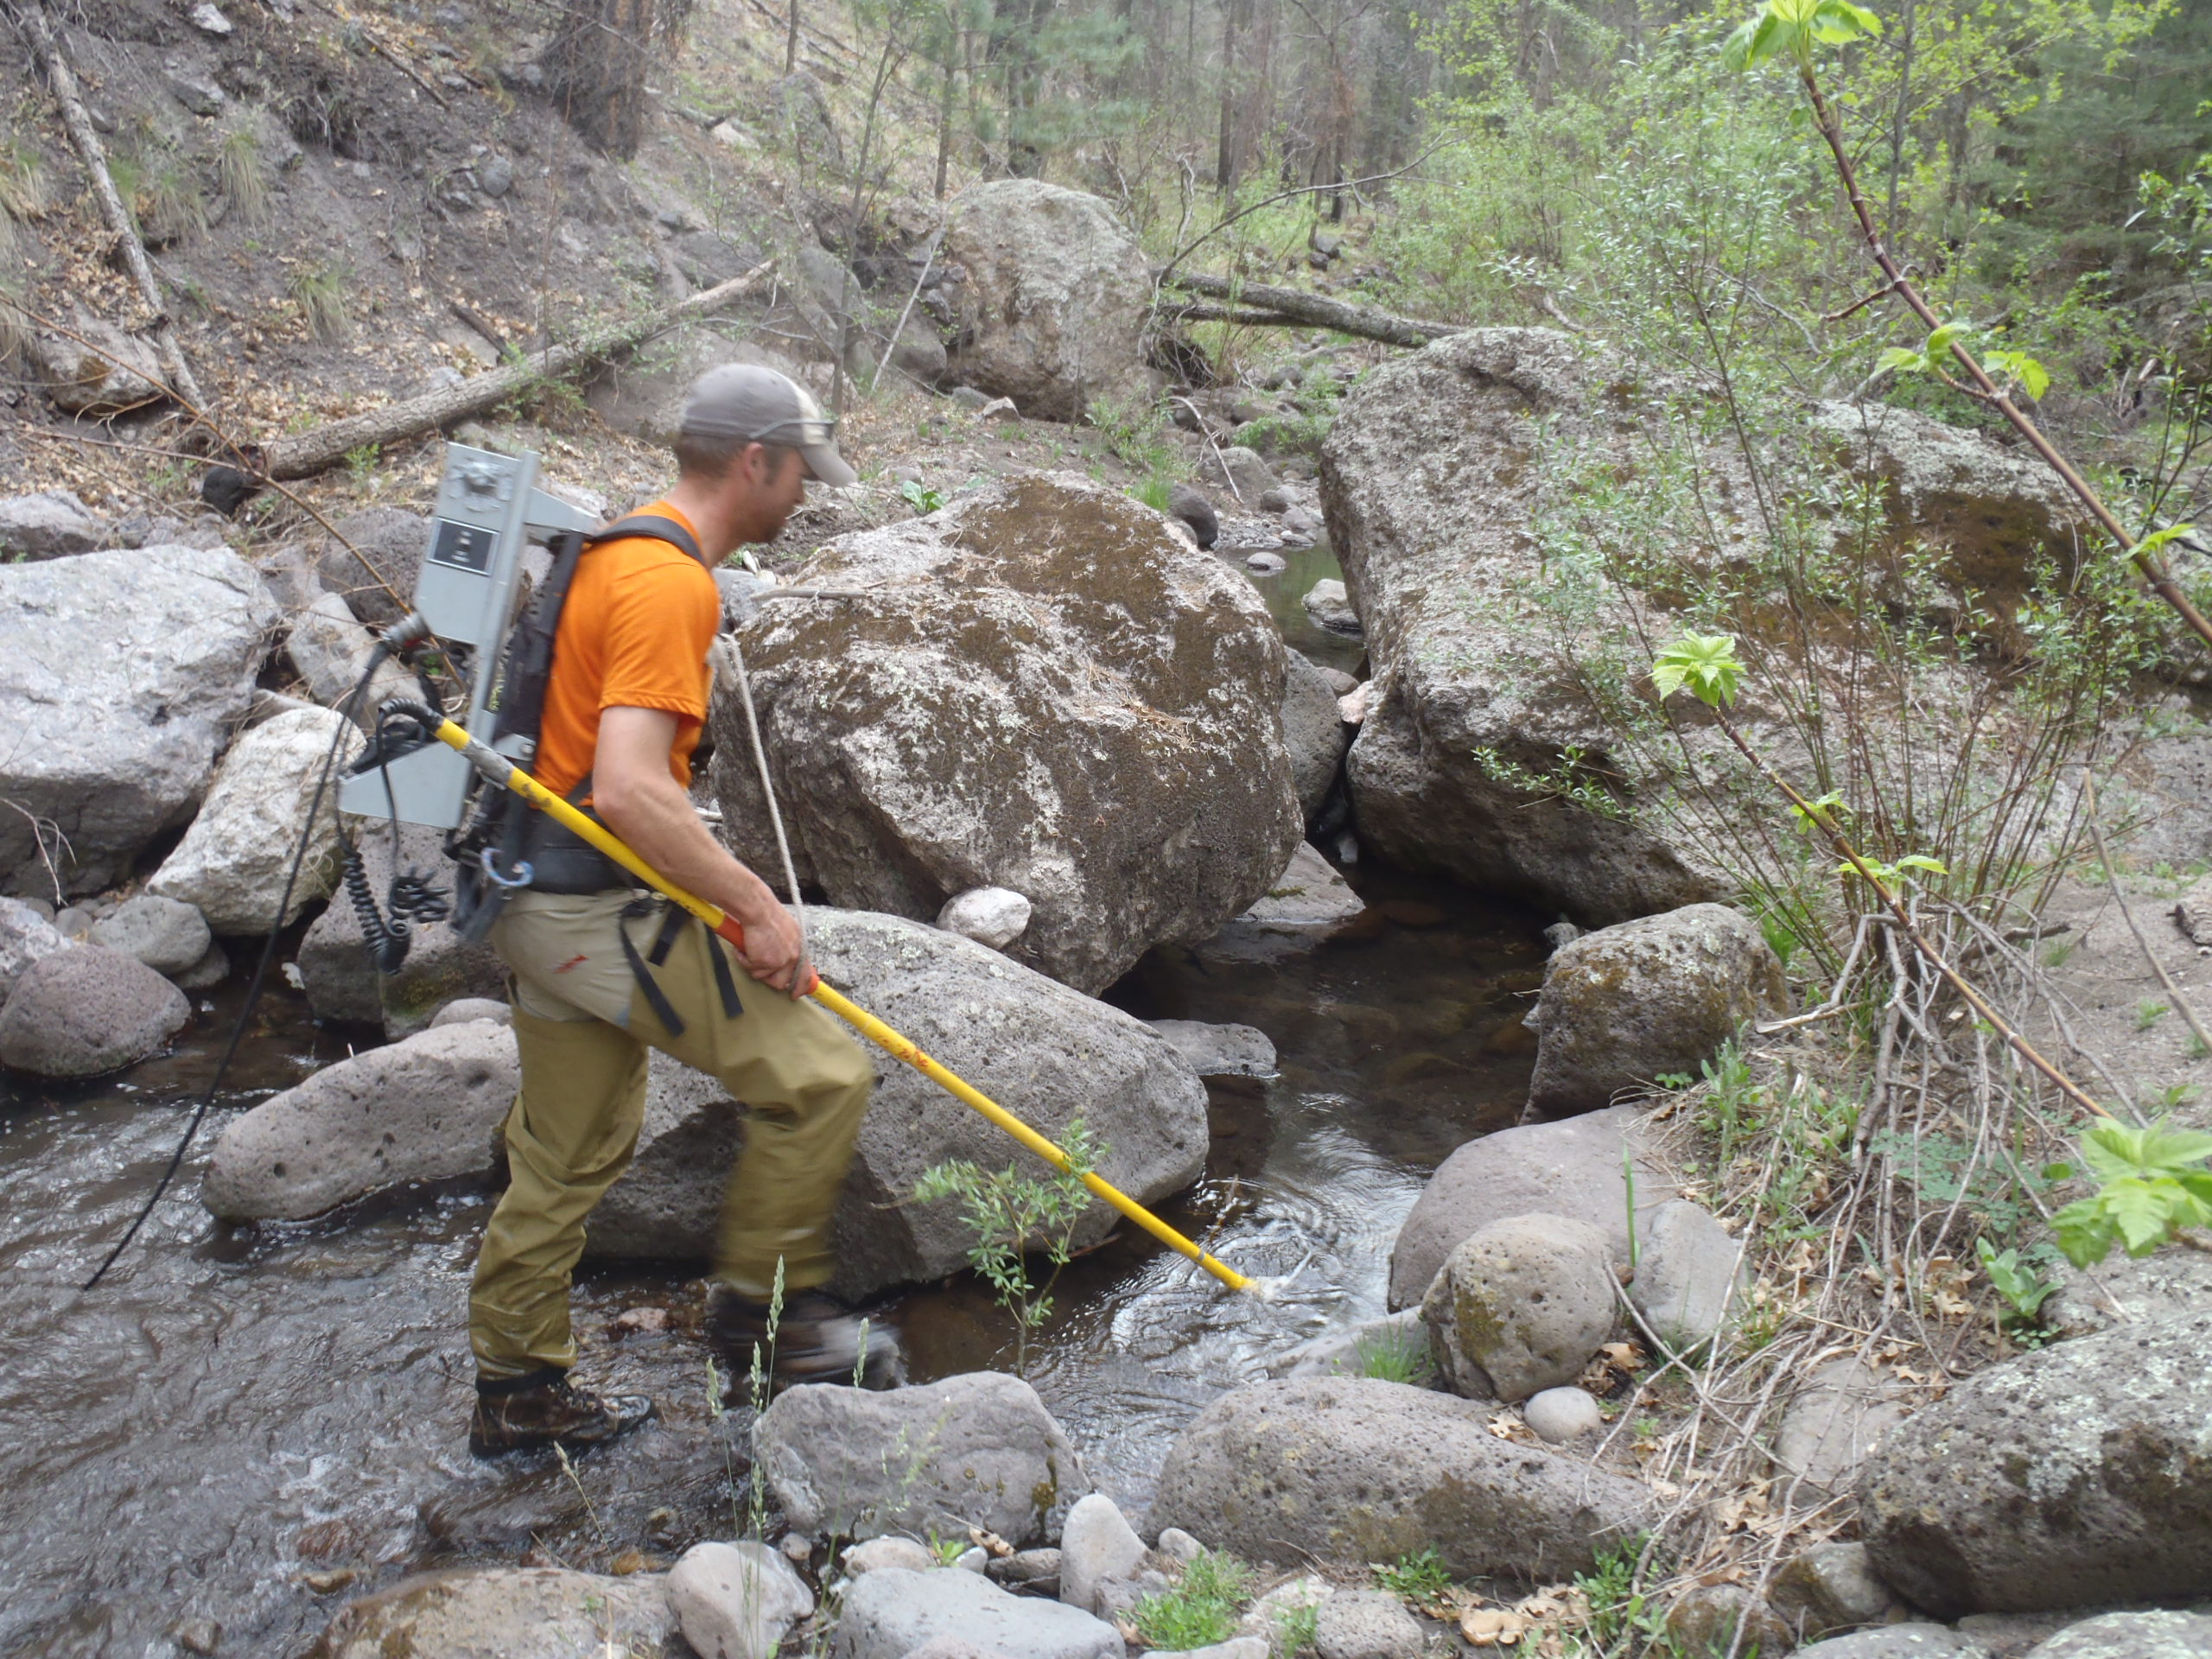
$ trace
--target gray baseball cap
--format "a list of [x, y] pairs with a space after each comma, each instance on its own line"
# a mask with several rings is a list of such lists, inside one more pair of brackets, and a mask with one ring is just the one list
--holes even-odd
[[824, 416], [810, 394], [791, 378], [763, 365], [727, 363], [707, 372], [696, 380], [687, 394], [680, 422], [680, 432], [690, 435], [733, 438], [790, 446], [800, 451], [812, 479], [841, 488], [857, 482], [857, 474], [836, 450], [833, 440], [836, 422]]

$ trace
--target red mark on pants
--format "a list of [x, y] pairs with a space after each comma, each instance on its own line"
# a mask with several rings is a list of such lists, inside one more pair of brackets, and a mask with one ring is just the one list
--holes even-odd
[[582, 964], [588, 959], [587, 955], [580, 954], [555, 967], [552, 971], [556, 974], [564, 974]]

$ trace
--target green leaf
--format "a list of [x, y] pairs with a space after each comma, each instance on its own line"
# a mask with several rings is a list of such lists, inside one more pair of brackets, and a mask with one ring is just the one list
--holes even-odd
[[1662, 700], [1686, 688], [1708, 706], [1721, 708], [1734, 701], [1745, 671], [1735, 656], [1735, 636], [1685, 633], [1661, 650], [1656, 658], [1651, 678]]
[[2109, 1184], [2099, 1196], [2131, 1257], [2147, 1255], [2169, 1236], [2174, 1217], [2169, 1195], [2156, 1184], [2130, 1176]]
[[1949, 873], [1945, 866], [1932, 857], [1918, 855], [1906, 855], [1897, 861], [1894, 868], [1899, 870], [1912, 869], [1940, 875], [1948, 875]]
[[1831, 790], [1820, 797], [1808, 801], [1802, 807], [1792, 801], [1789, 810], [1800, 830], [1807, 833], [1827, 827], [1821, 823], [1823, 816], [1831, 822], [1849, 816], [1849, 810], [1839, 791]]
[[2106, 1259], [2117, 1238], [2116, 1231], [2097, 1198], [2080, 1199], [2062, 1208], [2052, 1217], [2054, 1234], [2060, 1249], [2076, 1268], [2088, 1268]]
[[1727, 36], [1722, 49], [1723, 67], [1731, 73], [1742, 73], [1752, 66], [1751, 54], [1762, 19], [1756, 18], [1742, 23]]
[[2177, 524], [2148, 533], [2136, 542], [2132, 551], [2139, 554], [2153, 554], [2174, 541], [2191, 535], [2196, 527], [2192, 524]]
[[1929, 365], [1926, 354], [1906, 347], [1891, 346], [1884, 350], [1878, 359], [1877, 372], [1927, 372]]
[[2050, 389], [2050, 375], [2036, 359], [2024, 353], [2013, 351], [2000, 351], [1989, 353], [1986, 359], [1987, 365], [2018, 382], [2031, 399], [2039, 401]]
[[1950, 350], [1955, 342], [1961, 343], [1972, 336], [1972, 324], [1963, 321], [1955, 321], [1937, 327], [1929, 336], [1926, 347], [1926, 355], [1930, 363]]

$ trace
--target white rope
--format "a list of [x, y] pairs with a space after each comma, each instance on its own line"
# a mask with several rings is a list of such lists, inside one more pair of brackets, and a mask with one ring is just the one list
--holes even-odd
[[757, 772], [764, 795], [783, 873], [799, 935], [799, 955], [789, 992], [794, 1001], [804, 996], [810, 977], [810, 957], [804, 908], [773, 785], [741, 650], [734, 632], [723, 636], [733, 662]]

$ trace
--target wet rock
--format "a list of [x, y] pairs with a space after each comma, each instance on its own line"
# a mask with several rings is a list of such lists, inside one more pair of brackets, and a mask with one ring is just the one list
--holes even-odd
[[[797, 577], [802, 584], [877, 589], [867, 607], [770, 606], [741, 633], [800, 879], [817, 882], [837, 905], [930, 919], [953, 893], [1002, 886], [1029, 897], [1034, 916], [1007, 955], [1084, 991], [1108, 985], [1155, 944], [1198, 944], [1259, 898], [1296, 846], [1299, 813], [1277, 715], [1282, 674], [1281, 639], [1250, 584], [1217, 560], [1184, 550], [1138, 503], [1069, 474], [1037, 474], [998, 484], [928, 517], [842, 537], [818, 551]], [[734, 850], [757, 868], [777, 868], [736, 697], [717, 691], [714, 782]]]
[[1198, 548], [1209, 550], [1217, 543], [1219, 532], [1217, 517], [1213, 505], [1205, 494], [1188, 484], [1178, 482], [1170, 487], [1166, 511], [1170, 515], [1181, 520], [1190, 527]]
[[255, 1107], [225, 1128], [211, 1155], [200, 1196], [212, 1214], [226, 1220], [302, 1219], [393, 1185], [485, 1175], [491, 1166], [494, 1136], [519, 1087], [519, 1067], [511, 1029], [481, 1021], [429, 1030], [386, 1046], [362, 1050]]
[[1078, 422], [1094, 407], [1146, 405], [1152, 395], [1142, 353], [1143, 326], [1152, 286], [1144, 252], [1104, 202], [1094, 196], [1032, 179], [1006, 179], [970, 186], [948, 202], [939, 258], [966, 272], [958, 291], [957, 333], [948, 370], [964, 384], [1015, 401], [1031, 418]]
[[1217, 1025], [1180, 1020], [1160, 1020], [1147, 1022], [1170, 1043], [1199, 1077], [1272, 1077], [1277, 1074], [1277, 1054], [1273, 1042], [1255, 1028], [1240, 1024]]
[[757, 1541], [747, 1540], [734, 1543], [710, 1541], [692, 1546], [668, 1573], [665, 1587], [668, 1605], [685, 1639], [701, 1659], [771, 1659], [791, 1625], [814, 1611], [814, 1596], [779, 1554]]
[[[1079, 1113], [1105, 1148], [1099, 1173], [1143, 1202], [1154, 1203], [1198, 1178], [1209, 1142], [1205, 1087], [1163, 1038], [1131, 1017], [1030, 971], [974, 942], [897, 918], [810, 907], [808, 932], [814, 961], [824, 977], [996, 1100], [1020, 1103], [1026, 1121], [1055, 1136]], [[864, 1122], [835, 1227], [840, 1293], [861, 1298], [891, 1285], [937, 1278], [963, 1266], [971, 1236], [950, 1198], [924, 1205], [911, 1201], [914, 1182], [930, 1166], [959, 1157], [996, 1168], [1014, 1154], [1001, 1133], [918, 1073], [870, 1046], [877, 1072], [874, 1103]], [[711, 1255], [715, 1217], [741, 1130], [713, 1080], [677, 1067], [654, 1073], [636, 1163], [594, 1213], [588, 1248], [594, 1255], [704, 1259]], [[1103, 1239], [1118, 1217], [1095, 1203], [1076, 1230], [1080, 1243]]]
[[1799, 1552], [1777, 1573], [1768, 1590], [1768, 1602], [1802, 1641], [1883, 1622], [1897, 1605], [1897, 1596], [1875, 1572], [1864, 1543], [1852, 1541], [1815, 1544]]
[[1286, 672], [1281, 709], [1284, 741], [1291, 760], [1294, 785], [1306, 821], [1310, 822], [1320, 808], [1338, 775], [1347, 744], [1347, 734], [1339, 715], [1338, 693], [1320, 667], [1295, 650], [1285, 650]]
[[754, 1427], [754, 1446], [762, 1473], [792, 1530], [810, 1535], [868, 1538], [894, 1532], [962, 1536], [972, 1524], [1018, 1545], [1042, 1542], [1058, 1534], [1073, 1503], [1091, 1490], [1073, 1447], [1027, 1382], [996, 1372], [960, 1374], [933, 1383], [882, 1393], [820, 1383], [791, 1388], [777, 1396]]
[[1521, 1405], [1522, 1421], [1548, 1444], [1560, 1444], [1597, 1433], [1604, 1427], [1604, 1418], [1596, 1398], [1580, 1387], [1562, 1386], [1539, 1390]]
[[1937, 1624], [1904, 1623], [1830, 1638], [1798, 1649], [1800, 1656], [1821, 1659], [1989, 1659], [1987, 1649], [1971, 1637]]
[[507, 1001], [485, 997], [466, 997], [456, 999], [441, 1007], [428, 1022], [428, 1028], [437, 1028], [448, 1026], [487, 1020], [502, 1026], [512, 1025], [512, 1007]]
[[1272, 575], [1280, 574], [1287, 568], [1286, 559], [1273, 552], [1259, 551], [1248, 555], [1243, 561], [1244, 567], [1256, 575]]
[[662, 1575], [645, 1573], [618, 1578], [554, 1568], [459, 1569], [415, 1575], [348, 1604], [330, 1624], [315, 1651], [320, 1659], [391, 1659], [401, 1654], [420, 1659], [457, 1659], [480, 1655], [527, 1654], [531, 1659], [603, 1659], [608, 1650], [656, 1653], [677, 1633]]
[[71, 948], [73, 942], [30, 906], [16, 899], [0, 898], [0, 1003], [4, 1003], [18, 980], [36, 961]]
[[1673, 1353], [1688, 1354], [1710, 1341], [1723, 1327], [1732, 1300], [1746, 1281], [1744, 1246], [1706, 1209], [1684, 1200], [1672, 1200], [1662, 1205], [1639, 1230], [1635, 1277], [1629, 1290], [1631, 1300], [1650, 1330]]
[[90, 931], [91, 942], [130, 955], [162, 975], [174, 978], [189, 971], [206, 957], [213, 943], [207, 922], [194, 905], [149, 893], [127, 899], [107, 916], [95, 922]]
[[[383, 975], [367, 952], [359, 914], [342, 890], [303, 934], [296, 959], [308, 1001], [318, 1020], [381, 1024], [388, 1038], [400, 1038], [426, 1027], [435, 1012], [458, 998], [505, 1001], [506, 970], [489, 942], [464, 942], [449, 922], [410, 923], [409, 950], [398, 974]], [[423, 877], [451, 895], [454, 868], [442, 851], [442, 831], [423, 826], [402, 824], [397, 869]], [[356, 818], [350, 821], [372, 893], [384, 906], [394, 875], [393, 844], [387, 821]]]
[[335, 521], [336, 537], [316, 545], [311, 556], [328, 589], [342, 597], [353, 614], [372, 628], [385, 628], [404, 613], [399, 598], [413, 594], [428, 541], [430, 521], [419, 515], [394, 507], [369, 507]]
[[1585, 933], [1554, 953], [1531, 1023], [1539, 1034], [1539, 1052], [1530, 1089], [1530, 1108], [1554, 1117], [1596, 1109], [1664, 1073], [1692, 1073], [1748, 1020], [1783, 1012], [1789, 997], [1780, 963], [1754, 922], [1726, 906], [1700, 904]]
[[36, 1076], [64, 1079], [104, 1075], [157, 1053], [189, 1018], [189, 1004], [175, 986], [136, 958], [92, 944], [66, 949], [36, 959], [19, 976], [0, 1015], [0, 1065]]
[[1395, 1596], [1373, 1590], [1339, 1589], [1319, 1607], [1314, 1647], [1320, 1659], [1414, 1659], [1426, 1647], [1422, 1628]]
[[229, 551], [153, 546], [0, 567], [0, 724], [17, 738], [0, 757], [0, 796], [22, 810], [0, 812], [0, 884], [16, 893], [54, 892], [33, 825], [36, 820], [63, 887], [70, 893], [94, 892], [126, 873], [134, 856], [162, 831], [182, 823], [205, 791], [223, 744], [246, 712], [276, 607], [253, 569]]
[[1348, 598], [1345, 583], [1336, 578], [1319, 580], [1302, 599], [1303, 607], [1316, 626], [1332, 632], [1357, 637], [1363, 631], [1360, 617]]
[[1648, 1152], [1634, 1108], [1620, 1107], [1557, 1122], [1517, 1126], [1469, 1142], [1454, 1152], [1431, 1178], [1400, 1231], [1391, 1258], [1389, 1301], [1394, 1309], [1418, 1304], [1446, 1257], [1461, 1241], [1492, 1221], [1542, 1211], [1587, 1222], [1605, 1232], [1610, 1259], [1624, 1262], [1630, 1256], [1623, 1145], [1626, 1141], [1636, 1168], [1636, 1205], [1639, 1230], [1659, 1205], [1678, 1191]]
[[2031, 1659], [2212, 1659], [2212, 1615], [2176, 1610], [2108, 1612], [2070, 1625], [2031, 1649]]
[[30, 356], [53, 404], [63, 414], [106, 417], [163, 401], [165, 374], [152, 347], [142, 339], [122, 331], [73, 301], [69, 334], [39, 330], [30, 337]]
[[1033, 906], [1024, 895], [1002, 887], [981, 887], [955, 895], [938, 913], [936, 925], [942, 929], [962, 935], [993, 949], [1003, 950], [1027, 931], [1033, 915]]
[[852, 1576], [889, 1567], [922, 1573], [934, 1568], [939, 1564], [927, 1547], [909, 1538], [887, 1535], [857, 1543], [846, 1550], [842, 1558], [845, 1571]]
[[1280, 875], [1259, 899], [1201, 947], [1201, 955], [1229, 962], [1268, 962], [1312, 949], [1343, 933], [1358, 919], [1367, 907], [1341, 876], [1310, 843], [1300, 842]]
[[1150, 1516], [1156, 1524], [1181, 1526], [1224, 1550], [1252, 1560], [1306, 1555], [1318, 1561], [1384, 1562], [1433, 1547], [1455, 1578], [1503, 1572], [1547, 1581], [1591, 1567], [1596, 1549], [1608, 1548], [1650, 1523], [1652, 1501], [1642, 1485], [1541, 1449], [1499, 1440], [1486, 1426], [1494, 1406], [1392, 1382], [1349, 1378], [1258, 1382], [1211, 1404], [1171, 1448]]
[[1898, 1386], [1853, 1356], [1844, 1356], [1819, 1366], [1790, 1400], [1775, 1440], [1777, 1470], [1786, 1491], [1796, 1476], [1795, 1502], [1806, 1509], [1853, 1488], [1863, 1464], [1909, 1415]]
[[1667, 1613], [1667, 1629], [1682, 1653], [1723, 1656], [1731, 1651], [1771, 1656], [1788, 1652], [1796, 1643], [1789, 1628], [1764, 1600], [1740, 1585], [1694, 1586], [1682, 1594]]
[[2201, 1593], [2212, 1580], [2212, 1506], [2206, 1503], [2203, 1472], [2212, 1466], [2212, 1375], [2203, 1360], [2212, 1344], [2212, 1310], [2151, 1325], [2120, 1327], [2011, 1358], [1966, 1378], [1894, 1432], [1871, 1459], [1861, 1485], [1861, 1526], [1875, 1567], [1907, 1600], [1937, 1615], [2033, 1610]]
[[1572, 1381], [1617, 1325], [1617, 1285], [1604, 1233], [1589, 1223], [1538, 1212], [1493, 1222], [1456, 1246], [1425, 1295], [1421, 1312], [1452, 1390], [1465, 1397], [1517, 1402]]
[[1123, 1659], [1124, 1643], [1113, 1627], [1074, 1607], [1038, 1597], [1014, 1596], [979, 1575], [947, 1569], [918, 1573], [892, 1568], [862, 1576], [848, 1592], [830, 1651], [830, 1659], [905, 1659], [926, 1645], [933, 1654], [945, 1651], [934, 1644], [952, 1641], [973, 1649], [1024, 1659]]
[[[218, 934], [259, 935], [294, 922], [309, 904], [330, 893], [337, 880], [336, 778], [362, 744], [359, 734], [333, 710], [292, 710], [240, 734], [218, 768], [204, 803], [181, 842], [147, 883], [147, 893], [194, 906]], [[288, 876], [303, 833], [309, 848], [280, 916]], [[317, 804], [317, 786], [328, 760], [331, 769]]]
[[0, 499], [0, 561], [41, 560], [92, 551], [105, 543], [107, 524], [70, 491], [49, 491]]
[[1103, 1580], [1132, 1576], [1141, 1568], [1147, 1554], [1144, 1543], [1111, 1499], [1094, 1491], [1077, 1501], [1068, 1512], [1060, 1541], [1061, 1557], [1059, 1600], [1093, 1613], [1099, 1612], [1098, 1591]]

